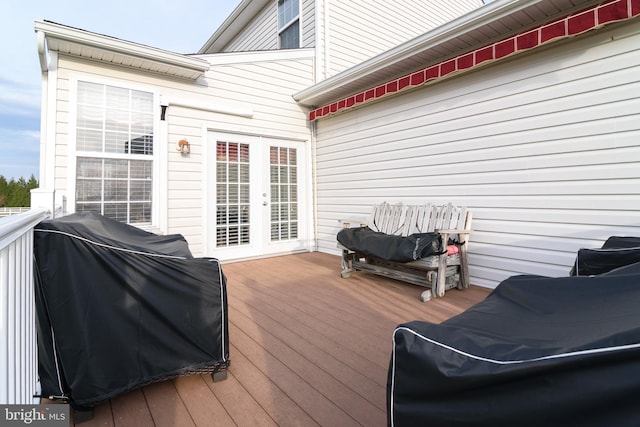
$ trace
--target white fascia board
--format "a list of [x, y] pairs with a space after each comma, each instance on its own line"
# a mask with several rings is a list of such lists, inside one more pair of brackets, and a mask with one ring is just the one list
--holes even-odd
[[263, 51], [232, 52], [226, 53], [220, 53], [197, 55], [197, 57], [208, 62], [211, 66], [261, 62], [270, 62], [287, 60], [314, 59], [315, 55], [315, 48], [303, 48], [301, 49], [271, 50]]
[[56, 39], [114, 52], [138, 58], [142, 58], [153, 62], [160, 63], [170, 66], [188, 69], [201, 74], [205, 73], [209, 68], [209, 64], [205, 61], [194, 57], [167, 51], [107, 36], [50, 22], [40, 21], [35, 21], [35, 32], [44, 34], [45, 38]]
[[248, 118], [253, 118], [254, 114], [253, 108], [249, 106], [236, 104], [236, 105], [228, 103], [204, 102], [198, 102], [197, 100], [189, 99], [174, 99], [162, 98], [162, 105], [180, 107], [208, 112], [218, 113]]
[[37, 43], [37, 49], [39, 60], [41, 70], [44, 74], [48, 69], [48, 64], [46, 44], [46, 39], [44, 31], [36, 31]]
[[419, 53], [439, 45], [447, 41], [452, 40], [470, 31], [487, 25], [515, 12], [545, 1], [546, 0], [496, 0], [444, 24], [426, 33], [346, 70], [322, 81], [293, 95], [294, 99], [302, 105], [311, 106], [317, 105], [315, 99], [342, 86], [346, 88], [358, 80]]

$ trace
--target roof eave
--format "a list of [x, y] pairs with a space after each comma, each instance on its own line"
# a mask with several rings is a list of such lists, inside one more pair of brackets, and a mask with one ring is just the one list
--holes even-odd
[[329, 78], [324, 80], [293, 95], [294, 99], [303, 106], [314, 107], [324, 103], [331, 94], [344, 88], [345, 93], [359, 80], [367, 76], [372, 75], [404, 60], [420, 52], [430, 49], [461, 36], [473, 30], [489, 24], [513, 13], [539, 3], [544, 0], [496, 0], [457, 18], [415, 38]]
[[[203, 75], [210, 67], [207, 61], [201, 59], [167, 51], [75, 28], [47, 21], [35, 21], [35, 30], [37, 34], [39, 50], [43, 72], [45, 69], [43, 57], [46, 53], [43, 43], [46, 39], [46, 50], [61, 52], [102, 62], [130, 67], [184, 79], [195, 80]], [[83, 47], [83, 49], [72, 49], [75, 47]], [[113, 60], [116, 56], [120, 60]]]

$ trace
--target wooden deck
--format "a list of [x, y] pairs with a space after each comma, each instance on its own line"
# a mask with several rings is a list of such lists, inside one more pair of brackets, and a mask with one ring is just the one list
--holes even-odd
[[94, 419], [78, 424], [83, 427], [102, 426], [312, 426], [386, 426], [386, 382], [393, 330], [399, 323], [419, 319], [439, 323], [485, 298], [489, 290], [473, 286], [463, 291], [451, 290], [445, 297], [425, 303], [419, 302], [422, 288], [369, 274], [353, 274], [349, 279], [340, 279], [340, 257], [317, 252], [222, 265], [227, 278], [231, 367], [226, 380], [214, 383], [208, 375], [184, 377], [153, 384], [117, 397], [95, 408]]

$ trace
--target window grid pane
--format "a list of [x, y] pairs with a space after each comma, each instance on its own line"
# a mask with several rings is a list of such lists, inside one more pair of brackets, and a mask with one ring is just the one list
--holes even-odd
[[[131, 223], [151, 223], [153, 180], [152, 174], [153, 166], [154, 118], [154, 97], [153, 93], [94, 83], [79, 81], [78, 86], [76, 132], [76, 148], [79, 153], [76, 164], [76, 212], [90, 211], [99, 213], [116, 220]], [[101, 158], [98, 153], [108, 153], [119, 158]], [[130, 155], [148, 155], [148, 160], [138, 160]]]
[[299, 21], [296, 21], [282, 31], [280, 33], [280, 49], [295, 49], [300, 47], [300, 43], [299, 38], [300, 38], [299, 27]]
[[152, 165], [151, 161], [94, 158], [78, 157], [76, 171], [76, 212], [83, 212], [90, 211], [104, 215], [115, 220], [130, 223], [151, 223], [152, 193], [152, 178], [151, 173]]
[[299, 15], [299, 0], [278, 0], [278, 28], [281, 29], [288, 23]]
[[225, 247], [245, 245], [250, 244], [250, 197], [249, 146], [245, 144], [222, 141], [218, 141], [216, 147], [216, 191], [216, 247]]
[[294, 239], [298, 238], [298, 215], [297, 192], [297, 175], [296, 158], [297, 154], [296, 149], [283, 147], [270, 147], [270, 183], [271, 203], [270, 232], [272, 241], [278, 241]]
[[116, 87], [85, 82], [78, 82], [78, 102], [76, 126], [78, 151], [94, 151], [124, 154], [134, 154], [153, 155], [153, 94], [145, 92]]
[[299, 0], [278, 0], [278, 27], [280, 43], [280, 48], [283, 49], [300, 48], [300, 37], [299, 33], [300, 29], [299, 18]]

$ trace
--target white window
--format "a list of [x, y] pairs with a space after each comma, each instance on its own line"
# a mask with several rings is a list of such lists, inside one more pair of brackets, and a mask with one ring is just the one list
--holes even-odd
[[299, 0], [278, 0], [278, 31], [280, 48], [283, 49], [300, 48], [300, 25]]
[[134, 224], [152, 223], [153, 163], [154, 139], [154, 93], [89, 82], [79, 81], [77, 91], [75, 206], [75, 212], [93, 211], [119, 221]]

